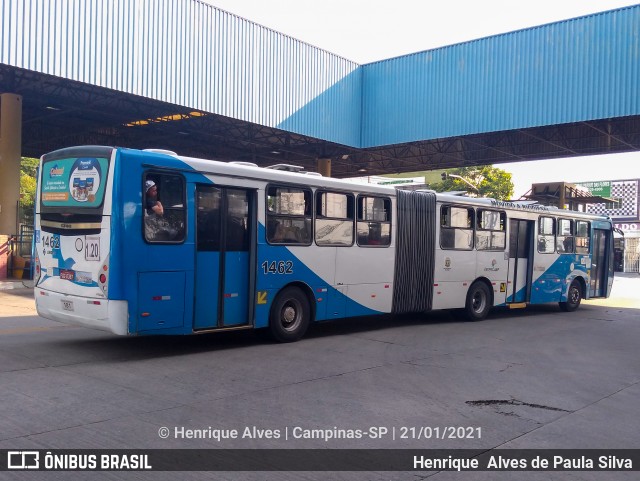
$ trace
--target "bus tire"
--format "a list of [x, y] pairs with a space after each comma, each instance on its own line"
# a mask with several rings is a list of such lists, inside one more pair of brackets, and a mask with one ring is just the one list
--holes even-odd
[[571, 283], [568, 290], [567, 295], [567, 302], [559, 302], [559, 305], [562, 310], [566, 312], [572, 312], [578, 309], [580, 305], [582, 297], [582, 286], [580, 282], [575, 278]]
[[298, 340], [303, 337], [309, 326], [310, 322], [310, 315], [311, 311], [308, 298], [302, 290], [296, 287], [292, 286], [284, 289], [278, 294], [272, 306], [269, 325], [270, 333], [275, 340], [281, 342], [293, 342]]
[[477, 281], [472, 284], [468, 291], [466, 301], [464, 312], [465, 318], [469, 321], [476, 321], [483, 320], [488, 314], [492, 306], [492, 299], [489, 287], [483, 281]]

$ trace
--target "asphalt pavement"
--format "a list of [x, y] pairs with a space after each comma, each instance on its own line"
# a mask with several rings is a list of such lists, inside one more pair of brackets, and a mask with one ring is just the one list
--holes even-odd
[[[300, 343], [277, 344], [261, 340], [251, 332], [175, 337], [120, 337], [89, 329], [68, 326], [36, 316], [32, 289], [20, 287], [0, 291], [0, 449], [113, 449], [326, 448], [501, 449], [640, 449], [640, 354], [640, 275], [617, 275], [611, 299], [586, 302], [574, 313], [562, 313], [556, 305], [533, 306], [515, 311], [496, 308], [484, 322], [465, 323], [447, 311], [421, 316], [363, 318], [316, 325]], [[250, 472], [182, 473], [180, 479], [359, 479], [505, 480], [510, 479], [638, 479], [637, 472], [465, 472], [435, 471], [414, 472]], [[39, 479], [176, 479], [176, 473], [57, 473], [29, 473]], [[386, 428], [385, 435], [349, 437], [358, 430], [370, 433], [372, 428]], [[4, 473], [2, 479], [25, 479], [26, 473]]]

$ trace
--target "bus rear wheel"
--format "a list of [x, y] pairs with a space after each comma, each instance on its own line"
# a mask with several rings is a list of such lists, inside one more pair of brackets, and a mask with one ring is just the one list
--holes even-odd
[[275, 300], [271, 310], [269, 327], [271, 335], [276, 341], [283, 342], [293, 342], [298, 340], [303, 337], [307, 330], [310, 322], [310, 313], [311, 311], [308, 298], [302, 290], [296, 287], [287, 287], [279, 293]]
[[488, 287], [484, 282], [479, 281], [472, 284], [468, 291], [464, 310], [465, 318], [470, 321], [476, 321], [483, 320], [488, 314], [492, 306], [491, 293]]
[[559, 302], [559, 305], [562, 310], [566, 312], [572, 312], [576, 310], [579, 306], [581, 302], [582, 296], [582, 286], [578, 280], [573, 280], [569, 288], [567, 295], [567, 302]]

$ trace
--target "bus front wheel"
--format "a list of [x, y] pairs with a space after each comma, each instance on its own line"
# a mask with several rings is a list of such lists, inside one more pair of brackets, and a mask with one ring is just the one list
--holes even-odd
[[310, 313], [311, 311], [308, 298], [302, 290], [296, 287], [287, 287], [279, 293], [275, 300], [271, 310], [269, 327], [271, 335], [276, 341], [283, 342], [293, 342], [299, 340], [304, 335], [308, 328], [310, 321]]
[[582, 296], [582, 286], [578, 280], [573, 280], [569, 288], [567, 295], [567, 302], [559, 302], [559, 305], [562, 310], [566, 312], [572, 312], [576, 310], [579, 306], [581, 302]]
[[466, 319], [470, 321], [476, 321], [483, 320], [487, 315], [492, 306], [491, 297], [491, 293], [488, 286], [483, 282], [480, 281], [473, 283], [468, 292], [464, 311]]

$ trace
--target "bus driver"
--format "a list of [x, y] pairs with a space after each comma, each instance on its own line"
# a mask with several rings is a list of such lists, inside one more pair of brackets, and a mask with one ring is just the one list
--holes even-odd
[[156, 185], [154, 181], [150, 180], [146, 180], [145, 185], [145, 190], [146, 194], [145, 205], [146, 211], [148, 215], [154, 215], [161, 216], [165, 213], [162, 205], [158, 198], [158, 190]]
[[158, 199], [158, 188], [153, 180], [145, 180], [145, 187], [144, 213], [145, 227], [145, 238], [150, 241], [170, 241], [176, 233], [175, 229], [171, 228], [167, 220], [164, 216], [164, 208], [162, 204]]

